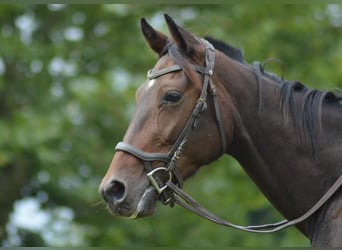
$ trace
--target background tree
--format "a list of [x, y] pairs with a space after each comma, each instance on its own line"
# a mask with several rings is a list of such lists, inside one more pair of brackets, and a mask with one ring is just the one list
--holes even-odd
[[[49, 5], [1, 5], [0, 12], [0, 179], [2, 191], [0, 195], [0, 240], [3, 246], [68, 246], [73, 245], [86, 246], [277, 246], [308, 245], [308, 241], [294, 228], [271, 235], [248, 234], [221, 227], [200, 219], [177, 207], [172, 210], [161, 206], [153, 217], [132, 221], [111, 217], [98, 197], [97, 188], [112, 158], [115, 144], [122, 138], [133, 110], [135, 90], [145, 79], [145, 72], [155, 64], [157, 58], [147, 47], [140, 33], [138, 24], [141, 17], [146, 17], [155, 28], [168, 33], [162, 17], [165, 11], [188, 30], [201, 36], [208, 34], [244, 49], [246, 62], [263, 61], [271, 57], [277, 57], [286, 65], [285, 74], [286, 79], [297, 79], [314, 88], [331, 89], [341, 87], [342, 47], [341, 31], [342, 23], [342, 10], [340, 5], [246, 5], [242, 4], [212, 5], [77, 5], [53, 4]], [[242, 224], [262, 223], [280, 219], [279, 215], [270, 205], [234, 160], [229, 157], [223, 157], [209, 167], [203, 169], [185, 185], [185, 189], [214, 212]], [[267, 70], [282, 74], [278, 64], [268, 66]]]

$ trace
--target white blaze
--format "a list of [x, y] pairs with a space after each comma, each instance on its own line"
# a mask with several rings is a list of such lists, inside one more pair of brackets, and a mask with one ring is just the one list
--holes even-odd
[[147, 84], [147, 89], [149, 89], [153, 87], [155, 83], [155, 79], [150, 80]]

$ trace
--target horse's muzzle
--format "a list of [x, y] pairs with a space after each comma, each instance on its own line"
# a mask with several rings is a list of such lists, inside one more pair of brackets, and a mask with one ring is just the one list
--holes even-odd
[[158, 199], [158, 195], [152, 186], [149, 186], [137, 189], [133, 186], [131, 191], [128, 185], [123, 182], [117, 180], [113, 180], [107, 184], [101, 184], [99, 191], [101, 196], [105, 202], [109, 210], [113, 215], [118, 216], [125, 217], [129, 217], [133, 219], [140, 217], [148, 216], [154, 213], [156, 202]]

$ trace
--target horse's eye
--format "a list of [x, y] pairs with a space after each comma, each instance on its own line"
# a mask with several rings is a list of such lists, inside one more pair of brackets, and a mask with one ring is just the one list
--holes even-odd
[[163, 99], [163, 103], [176, 103], [180, 101], [182, 96], [181, 95], [179, 92], [175, 91], [171, 91], [167, 92]]

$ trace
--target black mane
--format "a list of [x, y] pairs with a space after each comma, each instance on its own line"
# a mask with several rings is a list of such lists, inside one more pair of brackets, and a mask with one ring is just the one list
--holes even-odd
[[206, 36], [205, 39], [212, 44], [215, 48], [216, 49], [222, 52], [226, 55], [232, 59], [242, 63], [244, 63], [243, 56], [243, 51], [240, 49], [234, 47], [221, 41], [220, 41], [208, 36]]
[[[306, 142], [310, 143], [315, 152], [315, 145], [316, 137], [321, 127], [321, 116], [323, 103], [331, 103], [341, 107], [342, 96], [329, 91], [322, 91], [308, 88], [303, 84], [297, 81], [290, 81], [284, 80], [276, 75], [265, 71], [261, 63], [255, 63], [253, 69], [255, 73], [259, 87], [259, 111], [262, 111], [263, 99], [263, 82], [261, 76], [263, 76], [274, 81], [280, 85], [278, 90], [280, 97], [280, 105], [285, 123], [289, 122], [289, 114], [295, 126], [300, 132], [300, 137]], [[206, 36], [206, 40], [213, 44], [214, 47], [232, 59], [245, 64], [243, 58], [242, 50], [236, 48], [221, 41]], [[294, 93], [302, 93], [302, 99], [301, 103], [297, 103]]]

